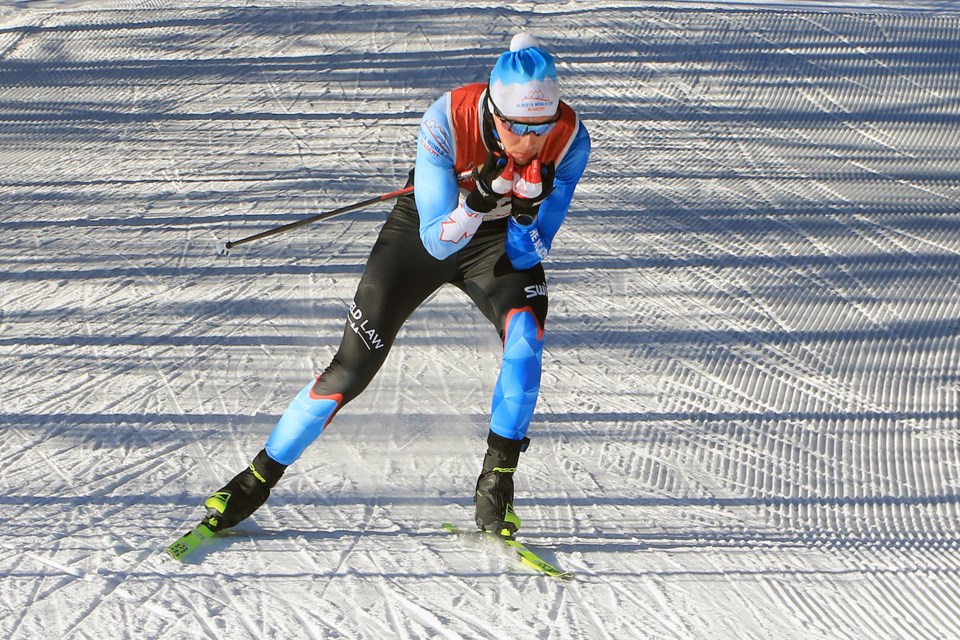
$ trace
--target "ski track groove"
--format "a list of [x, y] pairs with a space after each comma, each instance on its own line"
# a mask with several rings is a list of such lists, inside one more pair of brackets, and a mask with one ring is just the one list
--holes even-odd
[[[195, 602], [192, 598], [184, 598], [182, 602], [186, 603], [187, 607], [193, 614], [193, 619], [205, 631], [208, 638], [220, 638], [221, 634], [217, 628], [213, 625], [209, 619], [209, 611], [203, 611], [199, 602]], [[223, 603], [225, 607], [229, 607], [229, 600]], [[257, 637], [255, 634], [251, 637]], [[203, 595], [207, 595], [205, 592]]]
[[[468, 581], [457, 572], [449, 571], [449, 578], [456, 582], [457, 588], [451, 589], [450, 593], [455, 594], [443, 610], [445, 614], [467, 623], [475, 633], [475, 637], [483, 637], [494, 638], [501, 635], [495, 625], [470, 612], [467, 607], [472, 602], [461, 602], [468, 596], [484, 605], [484, 595], [479, 589], [476, 583]], [[445, 564], [443, 557], [453, 549], [462, 547], [461, 543], [452, 536], [443, 534], [450, 543], [440, 551], [428, 545], [428, 549], [441, 565]]]
[[[842, 626], [827, 622], [822, 619], [826, 615], [821, 608], [814, 606], [801, 596], [799, 589], [795, 590], [788, 589], [780, 580], [767, 580], [766, 583], [771, 592], [776, 595], [778, 604], [790, 610], [793, 618], [800, 620], [805, 628], [813, 627], [823, 634], [822, 637], [829, 637], [833, 634], [837, 634]], [[853, 640], [853, 636], [844, 636]]]
[[[131, 568], [131, 569], [125, 572], [120, 579], [112, 582], [108, 579], [106, 583], [101, 588], [97, 599], [89, 604], [87, 608], [81, 613], [78, 616], [65, 631], [63, 635], [67, 638], [74, 631], [79, 632], [79, 629], [84, 622], [92, 618], [93, 614], [99, 609], [109, 602], [108, 601], [125, 583], [132, 573], [133, 574], [146, 562], [154, 557], [152, 552], [148, 550], [139, 552], [139, 558]], [[99, 576], [93, 576], [84, 579], [95, 579], [99, 582]]]

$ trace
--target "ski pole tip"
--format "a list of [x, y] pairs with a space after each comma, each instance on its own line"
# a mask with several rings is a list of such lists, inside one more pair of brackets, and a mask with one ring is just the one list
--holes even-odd
[[228, 256], [231, 243], [226, 241], [219, 241], [216, 246], [216, 251], [217, 255], [222, 256]]

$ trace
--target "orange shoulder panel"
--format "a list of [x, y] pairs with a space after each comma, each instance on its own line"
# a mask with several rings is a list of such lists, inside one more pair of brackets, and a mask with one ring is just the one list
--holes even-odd
[[480, 127], [480, 119], [479, 103], [487, 85], [483, 83], [475, 83], [451, 91], [451, 122], [456, 156], [455, 161], [456, 174], [460, 174], [477, 166], [482, 166], [487, 154], [487, 150], [483, 142]]

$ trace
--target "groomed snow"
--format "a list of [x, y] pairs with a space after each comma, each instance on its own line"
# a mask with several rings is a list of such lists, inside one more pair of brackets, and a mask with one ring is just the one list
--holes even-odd
[[[374, 3], [159, 0], [152, 2], [17, 2], [0, 10], [0, 638], [181, 638], [850, 639], [957, 638], [960, 616], [960, 20], [953, 2], [469, 2], [411, 0]], [[500, 347], [496, 333], [457, 290], [445, 289], [411, 317], [381, 374], [289, 472], [261, 512], [181, 565], [159, 552], [202, 515], [202, 499], [249, 462], [296, 391], [330, 361], [362, 266], [388, 207], [380, 206], [215, 255], [216, 244], [396, 189], [412, 164], [418, 116], [444, 90], [485, 76], [516, 30], [529, 29], [558, 54], [563, 94], [579, 109], [593, 136], [594, 155], [548, 263], [551, 309], [541, 402], [517, 479], [523, 539], [578, 578], [568, 584], [538, 576], [491, 548], [471, 546], [438, 530], [444, 519], [468, 525]]]

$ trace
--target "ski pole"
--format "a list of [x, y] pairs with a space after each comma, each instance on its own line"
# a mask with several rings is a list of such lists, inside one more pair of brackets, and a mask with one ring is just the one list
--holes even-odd
[[326, 219], [381, 202], [387, 201], [413, 192], [414, 188], [412, 185], [401, 189], [332, 210], [320, 213], [258, 233], [238, 240], [218, 242], [216, 250], [218, 255], [224, 256], [228, 255], [231, 248], [243, 244], [282, 233]]
[[[381, 195], [372, 197], [362, 201], [335, 209], [317, 214], [233, 241], [221, 241], [216, 244], [216, 253], [221, 256], [227, 256], [231, 248], [243, 244], [282, 233], [326, 219], [378, 203], [388, 201], [413, 192], [415, 187], [412, 185], [395, 191]], [[473, 175], [469, 170], [457, 175], [458, 182], [466, 179]]]

